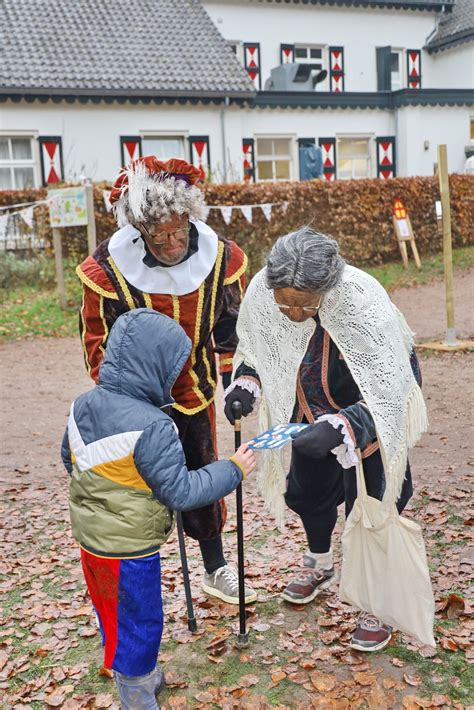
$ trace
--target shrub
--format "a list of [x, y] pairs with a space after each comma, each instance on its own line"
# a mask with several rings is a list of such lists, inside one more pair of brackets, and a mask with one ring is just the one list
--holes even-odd
[[[349, 261], [358, 265], [378, 264], [400, 259], [400, 255], [392, 224], [393, 203], [396, 198], [402, 199], [409, 213], [420, 255], [439, 252], [443, 247], [438, 233], [434, 202], [440, 198], [437, 177], [411, 177], [385, 180], [380, 179], [327, 182], [317, 180], [305, 182], [248, 184], [206, 184], [204, 188], [207, 204], [218, 205], [260, 204], [268, 202], [277, 203], [269, 223], [260, 209], [253, 209], [253, 221], [249, 224], [240, 211], [234, 211], [231, 223], [227, 226], [218, 210], [210, 210], [208, 221], [211, 226], [223, 235], [233, 239], [244, 249], [249, 257], [251, 275], [259, 269], [272, 245], [279, 236], [305, 224], [310, 224], [316, 229], [332, 235], [339, 241], [343, 255]], [[451, 175], [450, 180], [453, 245], [459, 247], [474, 243], [474, 175]], [[98, 242], [109, 237], [116, 229], [113, 215], [107, 212], [103, 200], [102, 191], [110, 187], [105, 182], [94, 185], [95, 212]], [[63, 243], [66, 254], [78, 263], [87, 253], [86, 228], [67, 228]], [[47, 190], [0, 191], [0, 206], [46, 198]], [[34, 210], [38, 236], [45, 238], [50, 250], [52, 239], [46, 204]], [[289, 204], [286, 212], [281, 208], [284, 201]]]

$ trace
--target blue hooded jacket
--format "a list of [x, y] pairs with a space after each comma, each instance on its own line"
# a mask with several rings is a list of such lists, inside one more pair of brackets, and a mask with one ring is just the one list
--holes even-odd
[[242, 472], [235, 462], [226, 460], [215, 462], [194, 471], [187, 470], [183, 451], [173, 420], [161, 410], [172, 404], [171, 389], [191, 350], [191, 342], [181, 327], [170, 318], [150, 309], [136, 309], [120, 316], [111, 329], [103, 362], [99, 372], [99, 384], [73, 401], [61, 452], [64, 464], [71, 475], [70, 494], [70, 509], [73, 535], [83, 548], [100, 556], [122, 557], [138, 557], [153, 554], [167, 538], [173, 527], [172, 510], [184, 511], [202, 507], [229, 494], [242, 481]]

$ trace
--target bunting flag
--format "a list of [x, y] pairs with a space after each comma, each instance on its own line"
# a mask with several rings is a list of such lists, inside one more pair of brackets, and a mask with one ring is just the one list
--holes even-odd
[[221, 214], [226, 224], [230, 224], [232, 218], [233, 208], [232, 206], [221, 206], [220, 209]]
[[205, 222], [209, 214], [210, 210], [219, 210], [224, 221], [227, 225], [230, 224], [234, 210], [240, 210], [248, 223], [252, 223], [253, 219], [253, 209], [260, 209], [268, 221], [271, 221], [273, 207], [280, 207], [285, 215], [288, 208], [288, 202], [283, 202], [281, 203], [269, 203], [245, 205], [205, 205], [203, 219]]
[[25, 209], [20, 212], [21, 217], [30, 229], [33, 229], [33, 215], [34, 207], [32, 206]]
[[253, 219], [252, 210], [252, 206], [250, 205], [246, 205], [242, 206], [239, 207], [241, 211], [248, 223], [252, 223], [252, 217]]
[[202, 221], [206, 222], [210, 211], [210, 209], [206, 204], [203, 208], [203, 212]]
[[272, 203], [268, 203], [270, 204], [264, 204], [260, 205], [262, 211], [267, 220], [267, 221], [271, 221], [272, 211]]

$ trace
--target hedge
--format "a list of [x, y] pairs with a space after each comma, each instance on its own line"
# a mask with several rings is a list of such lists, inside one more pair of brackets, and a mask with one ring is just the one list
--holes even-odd
[[[435, 202], [440, 198], [437, 177], [412, 177], [386, 180], [360, 180], [327, 182], [317, 181], [282, 183], [240, 184], [209, 184], [204, 187], [207, 203], [213, 205], [227, 205], [275, 203], [271, 221], [267, 221], [261, 210], [253, 209], [253, 223], [248, 223], [243, 214], [235, 209], [230, 225], [226, 224], [218, 210], [210, 210], [208, 222], [215, 230], [240, 244], [249, 256], [251, 274], [259, 269], [274, 241], [280, 236], [305, 224], [337, 238], [346, 259], [355, 264], [377, 264], [400, 259], [399, 251], [392, 224], [393, 201], [399, 197], [404, 203], [409, 213], [420, 254], [441, 252], [442, 247], [436, 221]], [[460, 247], [474, 243], [474, 176], [452, 174], [450, 179], [453, 246]], [[115, 228], [113, 216], [106, 211], [101, 191], [109, 187], [105, 182], [94, 186], [95, 209], [98, 241], [110, 236]], [[37, 190], [0, 191], [0, 206], [46, 198], [46, 189]], [[68, 228], [66, 242], [70, 254], [79, 260], [85, 255], [87, 246], [85, 228]], [[37, 232], [51, 244], [51, 231], [48, 226], [46, 205], [35, 209]], [[289, 205], [285, 213], [282, 206], [285, 201]]]

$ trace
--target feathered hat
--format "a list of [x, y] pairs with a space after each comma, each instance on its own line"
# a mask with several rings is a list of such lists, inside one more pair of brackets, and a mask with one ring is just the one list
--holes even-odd
[[204, 204], [203, 192], [195, 185], [201, 180], [201, 173], [195, 166], [183, 160], [174, 158], [164, 162], [153, 156], [146, 156], [134, 160], [121, 170], [115, 182], [109, 198], [113, 208], [119, 227], [143, 222], [152, 223], [162, 223], [167, 221], [175, 214], [186, 214], [195, 219], [199, 219], [202, 215]]

